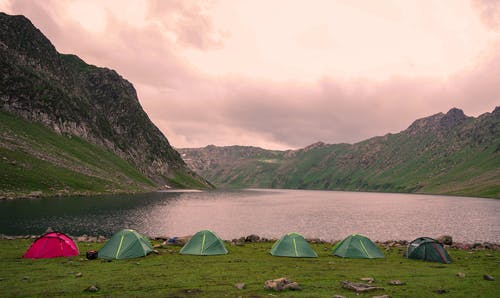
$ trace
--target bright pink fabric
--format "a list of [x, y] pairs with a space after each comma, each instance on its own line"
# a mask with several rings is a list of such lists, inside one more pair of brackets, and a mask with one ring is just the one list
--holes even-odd
[[24, 255], [23, 258], [44, 258], [67, 257], [79, 255], [78, 248], [71, 238], [62, 233], [55, 232], [51, 232], [44, 235], [37, 239], [30, 247]]

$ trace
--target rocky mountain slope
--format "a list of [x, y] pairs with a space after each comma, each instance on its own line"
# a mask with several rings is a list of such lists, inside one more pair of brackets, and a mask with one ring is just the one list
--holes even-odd
[[178, 149], [188, 165], [203, 176], [218, 186], [227, 187], [255, 187], [375, 191], [450, 194], [500, 198], [500, 106], [491, 113], [486, 113], [476, 118], [466, 116], [461, 110], [454, 108], [445, 114], [441, 113], [417, 120], [402, 132], [373, 138], [354, 144], [326, 144], [320, 142], [299, 150], [274, 151], [251, 147], [232, 146], [228, 147], [209, 146], [195, 149]]
[[[131, 83], [112, 70], [87, 64], [75, 55], [59, 54], [51, 43], [27, 18], [0, 13], [0, 110], [28, 121], [39, 123], [61, 136], [76, 136], [96, 146], [107, 150], [118, 156], [132, 166], [155, 186], [196, 187], [210, 187], [209, 183], [187, 168], [180, 156], [170, 145], [167, 139], [150, 120], [138, 101], [135, 89]], [[12, 151], [21, 150], [21, 146], [16, 146], [16, 135], [4, 135], [3, 139], [8, 138], [12, 144], [8, 145], [2, 140], [1, 148]], [[30, 152], [30, 155], [50, 163], [50, 158], [46, 154]], [[87, 171], [67, 164], [68, 169], [83, 174]]]

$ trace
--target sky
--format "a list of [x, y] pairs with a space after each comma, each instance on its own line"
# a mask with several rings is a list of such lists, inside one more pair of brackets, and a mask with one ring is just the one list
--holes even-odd
[[371, 137], [404, 130], [416, 119], [458, 107], [468, 115], [475, 116], [491, 111], [500, 104], [500, 0], [324, 0], [226, 0], [204, 1], [172, 0], [47, 0], [43, 1], [19, 0], [0, 0], [0, 12], [24, 15], [49, 38], [59, 52], [76, 54], [88, 63], [115, 70], [135, 86], [140, 102], [152, 121], [158, 126], [175, 148], [214, 146], [247, 145], [273, 149], [297, 149], [319, 141], [329, 143], [354, 143]]

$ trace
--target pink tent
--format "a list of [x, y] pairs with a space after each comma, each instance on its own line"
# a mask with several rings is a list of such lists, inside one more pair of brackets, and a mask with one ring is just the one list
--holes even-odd
[[64, 234], [59, 232], [49, 232], [36, 239], [24, 255], [23, 258], [35, 258], [33, 259], [44, 258], [67, 257], [79, 255], [79, 251], [78, 248], [71, 238]]

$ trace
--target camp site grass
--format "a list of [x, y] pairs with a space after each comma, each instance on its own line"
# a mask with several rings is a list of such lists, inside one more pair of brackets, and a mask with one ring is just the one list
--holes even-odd
[[[298, 258], [274, 257], [268, 254], [274, 242], [248, 243], [240, 246], [225, 243], [229, 253], [225, 255], [211, 256], [192, 256], [179, 254], [181, 246], [167, 246], [158, 248], [159, 254], [151, 254], [146, 257], [122, 260], [86, 260], [85, 251], [98, 250], [105, 244], [77, 242], [80, 252], [79, 257], [43, 259], [34, 260], [21, 257], [34, 240], [24, 239], [0, 240], [0, 292], [2, 297], [95, 296], [126, 297], [276, 297], [269, 294], [281, 297], [332, 297], [337, 294], [349, 297], [370, 297], [378, 295], [388, 295], [392, 297], [498, 297], [500, 272], [500, 252], [492, 250], [448, 250], [453, 260], [451, 265], [403, 258], [404, 248], [393, 248], [384, 252], [385, 259], [351, 259], [332, 256], [332, 243], [310, 244], [318, 254], [319, 258]], [[375, 278], [374, 284], [385, 289], [358, 296], [353, 292], [341, 288], [340, 282], [344, 280], [359, 281], [363, 277]], [[263, 289], [264, 280], [286, 277], [300, 284], [302, 291], [273, 292]], [[390, 286], [388, 282], [396, 279], [405, 282], [403, 286]], [[83, 291], [91, 285], [97, 286], [100, 291], [92, 293]], [[495, 282], [482, 279], [485, 274], [495, 277]], [[235, 287], [235, 283], [245, 283], [245, 288], [240, 290]], [[466, 277], [457, 277], [458, 272], [464, 273]], [[153, 245], [161, 243], [153, 240]], [[445, 294], [437, 294], [441, 290]]]

